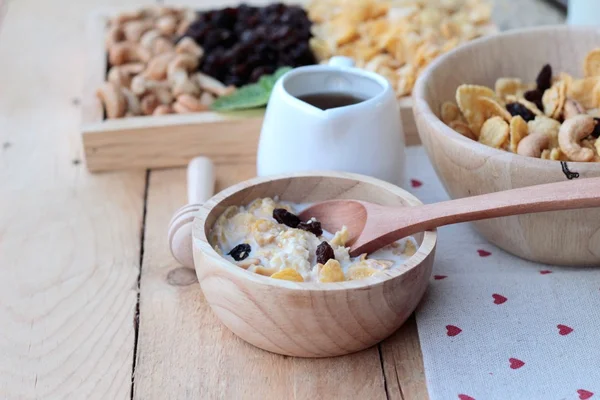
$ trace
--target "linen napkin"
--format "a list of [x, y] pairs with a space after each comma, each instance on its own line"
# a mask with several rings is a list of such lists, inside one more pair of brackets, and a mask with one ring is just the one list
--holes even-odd
[[[491, 245], [467, 223], [440, 228], [435, 263], [429, 287], [417, 311], [416, 317], [422, 350], [428, 390], [431, 400], [451, 399], [472, 400], [600, 399], [600, 268], [559, 267], [532, 263], [513, 256]], [[407, 188], [426, 204], [449, 199], [421, 146], [407, 149]]]

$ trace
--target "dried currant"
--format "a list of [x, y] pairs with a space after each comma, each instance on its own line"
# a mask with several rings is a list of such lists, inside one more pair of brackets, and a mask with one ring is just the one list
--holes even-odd
[[506, 105], [506, 108], [512, 116], [520, 115], [527, 122], [535, 119], [535, 114], [523, 105], [519, 103], [510, 103]]
[[551, 87], [552, 75], [552, 69], [550, 65], [546, 64], [541, 70], [538, 75], [536, 81], [537, 86], [537, 90], [543, 92]]
[[301, 221], [300, 221], [299, 217], [282, 208], [278, 208], [273, 210], [273, 217], [277, 222], [285, 225], [292, 228], [297, 228]]
[[529, 101], [533, 103], [541, 110], [543, 109], [542, 96], [543, 98], [543, 92], [540, 91], [536, 89], [532, 90], [531, 90], [524, 93], [524, 98]]
[[323, 265], [330, 259], [335, 259], [335, 255], [334, 251], [328, 242], [324, 241], [318, 245], [316, 251], [317, 263], [323, 264]]
[[595, 127], [591, 135], [595, 138], [599, 138], [600, 136], [600, 118], [595, 118], [593, 119], [597, 122], [596, 123]]
[[251, 251], [251, 246], [248, 244], [243, 243], [236, 246], [228, 253], [235, 261], [241, 261], [247, 258], [249, 255]]
[[193, 38], [207, 53], [200, 61], [199, 70], [229, 85], [242, 86], [259, 80], [261, 76], [269, 74], [268, 70], [283, 66], [295, 67], [317, 63], [308, 43], [312, 36], [311, 29], [312, 23], [303, 7], [276, 3], [265, 7], [255, 7], [243, 4], [235, 8], [226, 8], [198, 13], [197, 18], [188, 28], [184, 35]]
[[322, 227], [320, 222], [314, 219], [312, 219], [306, 222], [300, 222], [297, 227], [299, 229], [307, 231], [312, 233], [316, 235], [317, 237], [322, 235], [323, 233]]

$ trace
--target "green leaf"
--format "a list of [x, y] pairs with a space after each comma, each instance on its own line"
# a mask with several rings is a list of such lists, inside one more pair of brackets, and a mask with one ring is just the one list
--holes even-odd
[[211, 108], [216, 111], [230, 111], [254, 108], [263, 106], [267, 104], [271, 92], [259, 84], [255, 83], [244, 86], [236, 90], [234, 93], [218, 98], [212, 103]]
[[277, 80], [286, 73], [292, 69], [291, 67], [281, 67], [271, 75], [263, 75], [257, 83], [249, 84], [239, 88], [232, 94], [218, 98], [213, 103], [211, 108], [216, 111], [231, 111], [248, 109], [261, 107], [266, 105]]

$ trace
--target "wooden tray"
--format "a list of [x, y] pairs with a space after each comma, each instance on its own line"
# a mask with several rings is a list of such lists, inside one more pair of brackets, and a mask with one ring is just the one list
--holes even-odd
[[[134, 168], [155, 168], [185, 166], [192, 158], [200, 155], [209, 157], [216, 162], [237, 162], [255, 161], [256, 153], [264, 109], [225, 114], [210, 112], [183, 115], [147, 116], [105, 120], [102, 105], [95, 95], [95, 91], [106, 79], [107, 57], [104, 41], [106, 28], [109, 17], [119, 12], [113, 8], [95, 11], [90, 17], [87, 26], [88, 43], [87, 50], [87, 73], [83, 103], [82, 128], [82, 140], [88, 169], [93, 172]], [[400, 116], [407, 145], [415, 145], [420, 143], [412, 111], [412, 99], [407, 97], [399, 100]]]

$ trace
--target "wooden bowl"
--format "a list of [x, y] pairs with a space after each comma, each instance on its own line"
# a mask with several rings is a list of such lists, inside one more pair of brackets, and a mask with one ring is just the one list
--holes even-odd
[[315, 174], [302, 174], [253, 179], [236, 185], [216, 195], [202, 206], [194, 222], [193, 231], [194, 260], [197, 276], [206, 299], [215, 313], [228, 328], [245, 341], [265, 350], [285, 355], [304, 357], [325, 357], [349, 354], [372, 346], [389, 336], [409, 317], [425, 292], [432, 269], [437, 237], [436, 232], [430, 231], [414, 236], [419, 244], [418, 252], [403, 264], [392, 268], [383, 275], [362, 280], [323, 284], [310, 282], [298, 283], [274, 279], [247, 271], [222, 258], [208, 242], [207, 235], [219, 215], [230, 205], [245, 205], [257, 198], [278, 196], [282, 199], [302, 203], [344, 198], [364, 200], [386, 205], [413, 206], [422, 204], [419, 200], [407, 192], [393, 185], [361, 175], [328, 172]]
[[[552, 161], [525, 157], [488, 147], [462, 136], [444, 124], [438, 117], [442, 102], [455, 99], [456, 88], [462, 83], [479, 84], [494, 88], [495, 79], [502, 77], [520, 77], [525, 82], [533, 82], [544, 63], [550, 63], [555, 73], [563, 71], [577, 77], [583, 77], [583, 60], [588, 51], [597, 47], [600, 42], [600, 30], [593, 28], [575, 28], [554, 26], [508, 32], [474, 41], [439, 58], [422, 75], [416, 84], [414, 113], [422, 142], [439, 177], [452, 199], [569, 179], [600, 176], [600, 164]], [[492, 243], [509, 252], [525, 259], [544, 263], [564, 265], [600, 265], [600, 208], [570, 211], [551, 212], [494, 219], [474, 223], [476, 230]]]

